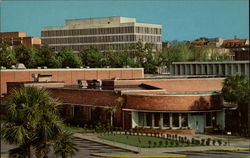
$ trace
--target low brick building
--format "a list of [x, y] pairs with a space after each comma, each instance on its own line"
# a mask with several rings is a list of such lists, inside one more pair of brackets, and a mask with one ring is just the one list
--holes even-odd
[[223, 78], [177, 79], [142, 79], [114, 79], [92, 80], [82, 80], [78, 81], [79, 85], [75, 84], [70, 84], [54, 83], [47, 81], [38, 82], [8, 83], [8, 93], [16, 86], [38, 86], [48, 88], [51, 93], [51, 96], [59, 99], [63, 106], [61, 112], [64, 119], [68, 119], [84, 122], [90, 122], [94, 124], [100, 123], [110, 124], [127, 129], [154, 130], [158, 130], [162, 132], [177, 132], [180, 134], [194, 134], [194, 132], [203, 133], [207, 129], [220, 126], [222, 130], [225, 126], [224, 122], [224, 113], [220, 91], [222, 87]]

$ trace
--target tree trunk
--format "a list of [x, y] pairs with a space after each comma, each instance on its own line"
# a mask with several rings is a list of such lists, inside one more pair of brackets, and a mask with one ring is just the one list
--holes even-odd
[[113, 125], [113, 111], [111, 111], [110, 116], [111, 114], [110, 118], [111, 116], [110, 121], [111, 121], [110, 124], [111, 128]]

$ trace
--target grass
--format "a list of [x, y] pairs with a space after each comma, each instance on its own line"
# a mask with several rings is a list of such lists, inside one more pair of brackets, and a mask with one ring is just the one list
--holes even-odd
[[[104, 136], [99, 136], [99, 138], [100, 138], [111, 141], [117, 142], [134, 146], [139, 147], [149, 148], [158, 147], [179, 147], [188, 146], [188, 144], [172, 140], [161, 138], [146, 136], [122, 135], [106, 135]], [[193, 146], [192, 143], [191, 145]]]
[[73, 133], [92, 133], [95, 131], [90, 129], [85, 128], [77, 127], [68, 126], [65, 128]]

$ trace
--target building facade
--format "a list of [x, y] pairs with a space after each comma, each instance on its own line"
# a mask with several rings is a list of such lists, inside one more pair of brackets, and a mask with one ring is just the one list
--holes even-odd
[[52, 47], [57, 51], [59, 51], [63, 48], [67, 48], [71, 49], [76, 52], [78, 52], [84, 49], [96, 48], [102, 51], [109, 50], [109, 49], [116, 50], [122, 50], [128, 48], [139, 41], [141, 41], [152, 44], [154, 50], [162, 50], [162, 34], [161, 30], [162, 26], [157, 24], [137, 23], [135, 18], [119, 17], [108, 17], [106, 18], [94, 18], [84, 19], [70, 20], [66, 20], [65, 26], [59, 27], [51, 27], [43, 28], [41, 32], [42, 43], [43, 45], [47, 44]]
[[223, 61], [221, 62], [173, 62], [170, 66], [170, 75], [173, 76], [218, 76], [225, 77], [233, 75], [237, 73], [249, 76], [249, 61]]
[[26, 33], [27, 32], [0, 32], [0, 43], [7, 43], [9, 46], [14, 47], [18, 47], [22, 45], [31, 46], [36, 48], [40, 48], [41, 40], [40, 38], [36, 37], [28, 37]]
[[[151, 133], [156, 132], [186, 134], [203, 133], [215, 127], [219, 127], [223, 130], [225, 126], [225, 112], [220, 92], [224, 78], [207, 78], [191, 79], [183, 78], [161, 79], [133, 79], [123, 79], [81, 80], [81, 82], [75, 81], [71, 84], [60, 82], [59, 77], [56, 82], [51, 75], [46, 74], [46, 70], [29, 74], [34, 77], [39, 76], [47, 77], [51, 76], [51, 80], [39, 79], [34, 78], [34, 81], [25, 81], [7, 82], [8, 95], [13, 89], [23, 87], [34, 86], [47, 88], [50, 92], [51, 96], [58, 99], [62, 103], [61, 114], [65, 120], [73, 120], [79, 123], [91, 123], [94, 125], [100, 123], [111, 124], [117, 127], [122, 127], [123, 129], [144, 130], [144, 132], [150, 131]], [[34, 73], [43, 73], [40, 75], [31, 75]], [[115, 109], [112, 114], [110, 109]]]

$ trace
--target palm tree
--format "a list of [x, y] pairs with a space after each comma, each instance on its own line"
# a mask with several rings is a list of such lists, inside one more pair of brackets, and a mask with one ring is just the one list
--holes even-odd
[[56, 157], [57, 156], [61, 156], [62, 158], [66, 158], [75, 154], [78, 150], [76, 147], [76, 144], [73, 142], [72, 137], [72, 133], [70, 133], [67, 131], [63, 131], [61, 135], [58, 136], [56, 141], [54, 145], [54, 149]]
[[27, 87], [16, 90], [7, 98], [6, 103], [7, 110], [6, 119], [3, 123], [1, 131], [2, 136], [3, 140], [10, 144], [18, 145], [19, 147], [9, 152], [19, 157], [28, 157], [30, 158], [34, 155], [32, 154], [35, 150], [36, 157], [41, 158], [47, 157], [51, 147], [57, 139], [57, 137], [63, 134], [64, 125], [58, 114], [57, 106], [60, 104], [57, 101], [50, 97], [49, 93], [45, 89], [41, 89], [34, 87]]

